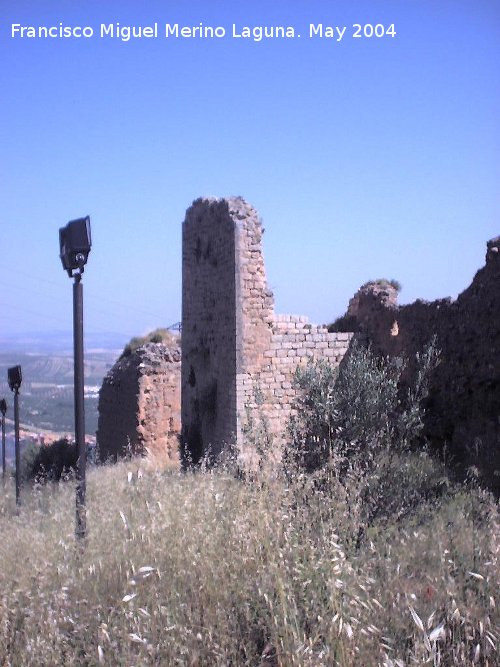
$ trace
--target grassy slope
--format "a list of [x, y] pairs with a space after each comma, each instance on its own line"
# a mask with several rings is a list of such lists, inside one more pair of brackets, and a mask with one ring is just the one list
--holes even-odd
[[494, 505], [486, 495], [463, 492], [426, 511], [418, 519], [374, 533], [359, 551], [346, 552], [337, 536], [344, 531], [345, 513], [334, 508], [320, 494], [304, 497], [300, 479], [288, 486], [274, 479], [261, 479], [250, 486], [223, 472], [184, 475], [146, 471], [138, 476], [139, 461], [91, 471], [88, 486], [88, 542], [85, 549], [75, 549], [73, 484], [24, 492], [24, 505], [17, 515], [10, 486], [0, 497], [0, 664], [13, 666], [41, 665], [258, 665], [261, 652], [268, 643], [277, 649], [280, 665], [387, 665], [432, 664], [440, 652], [442, 665], [498, 665], [499, 616], [496, 585], [499, 579], [499, 539]]

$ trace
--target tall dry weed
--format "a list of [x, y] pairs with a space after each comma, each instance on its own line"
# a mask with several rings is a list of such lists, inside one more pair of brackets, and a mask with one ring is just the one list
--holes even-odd
[[88, 480], [88, 539], [84, 550], [74, 544], [74, 502], [72, 484], [33, 489], [17, 514], [11, 488], [0, 497], [0, 665], [257, 665], [271, 654], [279, 665], [388, 665], [393, 664], [496, 665], [499, 625], [497, 587], [499, 571], [497, 507], [487, 494], [466, 490], [397, 524], [372, 533], [358, 550], [346, 550], [341, 540], [345, 507], [336, 508], [323, 493], [311, 494], [303, 479], [285, 480], [273, 475], [248, 484], [237, 480], [225, 469], [183, 474], [142, 470], [141, 463], [133, 461], [92, 471]]

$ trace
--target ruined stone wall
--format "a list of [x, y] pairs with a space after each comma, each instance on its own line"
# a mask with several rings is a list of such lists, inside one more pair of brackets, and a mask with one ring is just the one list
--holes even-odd
[[[209, 449], [216, 454], [229, 444], [243, 445], [243, 433], [248, 410], [264, 414], [276, 438], [277, 448], [283, 435], [296, 393], [292, 383], [296, 367], [325, 357], [337, 365], [346, 353], [352, 334], [344, 333], [329, 334], [325, 328], [309, 324], [306, 317], [275, 315], [273, 295], [267, 284], [261, 242], [263, 231], [258, 213], [242, 198], [196, 200], [187, 212], [183, 227], [183, 306], [182, 397], [182, 440], [194, 461]], [[262, 397], [262, 402], [256, 401], [256, 393]]]
[[167, 346], [163, 343], [147, 343], [136, 350], [129, 355], [118, 360], [106, 376], [99, 394], [99, 416], [97, 437], [98, 451], [102, 460], [109, 458], [116, 459], [128, 453], [143, 454], [148, 451], [154, 456], [175, 463], [179, 463], [179, 451], [178, 436], [180, 432], [180, 379], [181, 352], [178, 346]]
[[[338, 366], [346, 354], [354, 334], [350, 333], [328, 333], [326, 327], [310, 324], [305, 316], [276, 315], [272, 323], [270, 345], [261, 358], [259, 368], [250, 373], [238, 375], [240, 413], [242, 420], [242, 431], [248, 423], [249, 419], [259, 419], [265, 418], [277, 449], [283, 444], [286, 425], [293, 411], [293, 404], [297, 396], [294, 379], [297, 366], [304, 367], [311, 361], [315, 362], [324, 359], [334, 366]], [[241, 445], [244, 451], [244, 440], [242, 436]]]
[[[195, 462], [208, 451], [217, 454], [230, 444], [244, 445], [244, 428], [249, 416], [266, 416], [278, 449], [296, 396], [293, 380], [297, 366], [325, 358], [337, 366], [344, 357], [355, 334], [370, 339], [375, 350], [384, 354], [409, 358], [405, 379], [410, 381], [416, 367], [413, 360], [435, 334], [442, 361], [433, 373], [426, 409], [426, 434], [436, 446], [448, 445], [449, 455], [465, 465], [476, 464], [487, 483], [500, 492], [500, 237], [487, 243], [486, 265], [478, 271], [472, 283], [455, 301], [448, 299], [398, 306], [396, 288], [385, 280], [367, 284], [353, 297], [342, 323], [343, 330], [329, 333], [325, 327], [310, 324], [305, 317], [275, 314], [273, 295], [267, 284], [261, 243], [263, 231], [258, 212], [241, 197], [225, 199], [197, 199], [187, 212], [183, 227], [182, 372], [180, 351], [149, 344], [117, 363], [105, 379], [100, 395], [98, 442], [102, 457], [115, 457], [129, 450], [142, 452], [147, 448], [177, 458], [179, 453], [173, 444], [182, 424], [181, 447]], [[179, 400], [182, 383], [182, 408]]]
[[411, 304], [398, 306], [395, 291], [388, 286], [365, 285], [351, 302], [347, 314], [348, 321], [354, 321], [356, 328], [366, 333], [376, 349], [384, 354], [408, 357], [409, 363], [408, 380], [415, 373], [414, 357], [436, 335], [441, 360], [432, 377], [430, 396], [427, 402], [426, 429], [428, 437], [438, 446], [448, 445], [448, 455], [466, 465], [476, 465], [487, 483], [500, 491], [500, 237], [487, 243], [486, 265], [477, 272], [472, 283], [456, 300], [442, 299], [431, 302], [419, 300]]

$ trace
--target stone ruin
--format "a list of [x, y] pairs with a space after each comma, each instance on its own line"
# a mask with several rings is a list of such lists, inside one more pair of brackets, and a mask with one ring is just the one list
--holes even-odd
[[[325, 327], [310, 324], [305, 316], [275, 315], [273, 295], [267, 284], [261, 244], [263, 231], [260, 219], [255, 209], [240, 197], [224, 199], [197, 199], [187, 212], [183, 226], [182, 395], [182, 443], [194, 461], [210, 451], [217, 456], [225, 446], [235, 444], [242, 448], [244, 421], [248, 409], [263, 412], [277, 440], [283, 433], [296, 393], [293, 384], [293, 376], [298, 365], [304, 365], [311, 359], [329, 359], [333, 365], [338, 365], [348, 349], [353, 333], [329, 333]], [[263, 397], [257, 406], [256, 393]]]
[[[244, 446], [245, 420], [254, 412], [265, 416], [278, 448], [296, 395], [292, 379], [297, 366], [312, 360], [327, 359], [334, 365], [340, 364], [356, 334], [371, 341], [375, 349], [385, 355], [412, 358], [436, 335], [442, 359], [432, 378], [431, 393], [427, 402], [427, 434], [433, 443], [447, 444], [451, 455], [466, 463], [475, 462], [493, 487], [500, 487], [500, 239], [489, 241], [485, 267], [479, 270], [472, 283], [455, 301], [444, 299], [398, 306], [396, 289], [385, 280], [366, 284], [351, 301], [340, 330], [329, 332], [326, 327], [310, 324], [306, 317], [274, 314], [274, 297], [267, 284], [261, 243], [263, 231], [261, 221], [255, 209], [240, 197], [222, 199], [200, 198], [188, 210], [183, 224], [182, 299], [182, 363], [180, 350], [139, 349], [133, 357], [119, 361], [105, 380], [100, 395], [98, 441], [102, 454], [115, 456], [131, 447], [135, 451], [166, 449], [174, 460], [179, 457], [175, 436], [180, 433], [181, 453], [196, 462], [207, 452], [216, 455], [229, 445]], [[406, 377], [415, 370], [410, 361]]]
[[486, 264], [476, 274], [470, 286], [454, 300], [447, 298], [428, 302], [419, 300], [407, 305], [397, 305], [397, 290], [388, 283], [366, 283], [351, 300], [344, 321], [352, 330], [363, 333], [371, 342], [375, 350], [384, 355], [405, 357], [408, 361], [407, 380], [416, 372], [412, 361], [434, 336], [440, 353], [440, 361], [431, 378], [430, 394], [426, 404], [425, 428], [428, 439], [440, 449], [446, 444], [449, 456], [464, 466], [476, 466], [483, 480], [491, 487], [500, 492], [500, 236], [487, 243]]
[[99, 395], [99, 416], [97, 438], [99, 458], [103, 461], [110, 459], [115, 460], [130, 453], [143, 455], [148, 452], [155, 457], [174, 464], [179, 463], [178, 435], [180, 431], [180, 375], [181, 353], [179, 345], [149, 342], [119, 359], [105, 377]]
[[[187, 212], [183, 227], [183, 274], [182, 363], [179, 349], [172, 350], [159, 343], [144, 346], [117, 362], [105, 378], [99, 397], [98, 445], [101, 458], [116, 458], [127, 453], [161, 452], [166, 447], [169, 459], [179, 460], [179, 448], [174, 436], [179, 435], [182, 453], [195, 462], [208, 453], [217, 455], [227, 446], [244, 444], [243, 432], [249, 411], [265, 417], [278, 447], [296, 395], [293, 383], [295, 369], [311, 360], [326, 359], [338, 366], [348, 349], [353, 333], [329, 333], [326, 327], [310, 324], [307, 317], [275, 314], [273, 295], [267, 284], [261, 245], [263, 230], [257, 211], [241, 198], [198, 199]], [[179, 415], [181, 384], [182, 388], [182, 409]]]

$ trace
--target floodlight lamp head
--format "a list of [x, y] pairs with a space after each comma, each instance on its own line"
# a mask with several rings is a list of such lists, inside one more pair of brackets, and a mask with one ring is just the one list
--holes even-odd
[[22, 373], [20, 364], [15, 366], [8, 369], [8, 383], [11, 391], [18, 392], [22, 382]]
[[60, 228], [59, 232], [60, 252], [60, 257], [63, 267], [71, 278], [75, 271], [82, 275], [91, 247], [91, 236], [90, 219], [88, 215], [87, 217], [78, 219], [68, 222], [65, 227]]
[[7, 404], [5, 399], [1, 399], [0, 402], [0, 412], [4, 418], [7, 410]]

